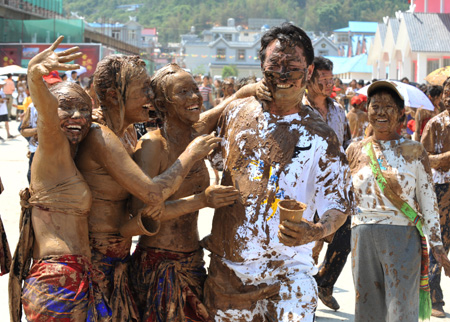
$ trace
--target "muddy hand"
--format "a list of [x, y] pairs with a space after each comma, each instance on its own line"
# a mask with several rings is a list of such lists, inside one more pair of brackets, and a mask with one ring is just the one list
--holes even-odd
[[41, 76], [48, 75], [51, 71], [58, 70], [65, 70], [63, 71], [75, 70], [81, 67], [77, 64], [65, 64], [76, 59], [80, 58], [83, 54], [79, 51], [79, 47], [73, 47], [64, 51], [55, 53], [55, 51], [58, 47], [64, 38], [63, 36], [60, 36], [50, 47], [38, 54], [29, 62], [28, 69], [34, 74], [38, 73]]
[[205, 194], [207, 207], [216, 208], [224, 207], [233, 203], [239, 198], [239, 191], [232, 186], [211, 185], [205, 190]]
[[194, 160], [200, 160], [206, 157], [212, 149], [216, 148], [221, 140], [221, 138], [215, 137], [215, 132], [208, 135], [203, 135], [196, 138], [189, 144], [186, 150]]
[[324, 233], [322, 225], [310, 222], [303, 219], [303, 221], [299, 223], [292, 222], [287, 220], [283, 221], [283, 223], [279, 225], [279, 230], [278, 235], [280, 242], [287, 246], [297, 246], [302, 245], [318, 240], [322, 238]]
[[257, 85], [256, 91], [256, 95], [259, 100], [268, 101], [272, 101], [272, 95], [270, 91], [265, 82], [265, 79], [264, 79], [255, 84]]
[[450, 260], [449, 260], [444, 248], [441, 244], [432, 248], [433, 254], [440, 267], [443, 267], [446, 276], [450, 277]]
[[139, 214], [144, 218], [151, 218], [155, 220], [159, 220], [164, 211], [164, 207], [165, 208], [163, 203], [160, 204], [156, 206], [154, 205], [151, 206], [147, 205], [143, 208], [138, 211], [138, 215]]

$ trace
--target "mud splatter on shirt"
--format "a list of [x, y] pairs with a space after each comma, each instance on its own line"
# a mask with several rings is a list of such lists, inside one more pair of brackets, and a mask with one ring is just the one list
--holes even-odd
[[314, 274], [316, 270], [310, 253], [314, 243], [295, 247], [284, 246], [277, 238], [279, 221], [278, 201], [285, 199], [295, 199], [308, 205], [302, 217], [312, 222], [316, 209], [320, 218], [328, 209], [336, 209], [347, 213], [350, 207], [349, 196], [351, 183], [348, 165], [341, 146], [334, 132], [309, 107], [303, 106], [298, 114], [279, 116], [265, 112], [260, 102], [253, 98], [238, 100], [228, 106], [219, 121], [218, 133], [222, 138], [222, 151], [224, 159], [224, 172], [222, 184], [235, 186], [240, 192], [242, 198], [236, 204], [216, 210], [211, 234], [203, 241], [206, 248], [223, 258], [223, 261], [240, 276], [255, 276], [249, 283], [258, 284], [258, 275], [263, 279], [268, 274], [276, 275], [278, 268], [282, 268], [285, 261], [294, 261], [305, 272]]
[[[428, 157], [425, 151], [420, 143], [402, 138], [398, 140], [382, 141], [373, 140], [374, 151], [384, 176], [388, 182], [389, 186], [423, 218], [424, 232], [427, 236], [432, 246], [442, 244], [440, 237], [439, 215], [435, 193], [433, 187]], [[352, 218], [352, 227], [363, 224], [380, 224], [404, 226], [413, 226], [412, 222], [391, 203], [380, 190], [369, 165], [370, 160], [363, 147], [370, 138], [352, 143], [347, 150], [347, 154], [352, 176], [357, 211]]]

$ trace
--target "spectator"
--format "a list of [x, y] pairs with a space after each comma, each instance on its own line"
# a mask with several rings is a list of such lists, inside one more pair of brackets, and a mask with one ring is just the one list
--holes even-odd
[[202, 84], [199, 88], [201, 94], [203, 99], [203, 105], [206, 111], [210, 109], [214, 106], [213, 99], [212, 90], [210, 82], [210, 78], [208, 75], [204, 75]]
[[5, 80], [5, 84], [3, 90], [3, 91], [6, 96], [7, 112], [8, 116], [10, 119], [14, 119], [12, 113], [13, 96], [12, 95], [15, 90], [15, 85], [11, 74], [7, 74], [7, 79]]

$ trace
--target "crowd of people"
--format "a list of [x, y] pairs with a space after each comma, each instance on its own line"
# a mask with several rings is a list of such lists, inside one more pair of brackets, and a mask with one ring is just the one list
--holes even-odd
[[[333, 76], [333, 63], [324, 57], [315, 57], [311, 41], [303, 30], [288, 22], [267, 31], [261, 39], [260, 59], [263, 78], [212, 80], [209, 76], [193, 75], [172, 62], [150, 76], [139, 56], [110, 55], [101, 60], [85, 89], [75, 81], [61, 79], [58, 70], [70, 75], [80, 66], [68, 63], [81, 56], [78, 47], [58, 52], [63, 36], [29, 62], [27, 79], [16, 84], [23, 92], [20, 133], [29, 140], [29, 187], [21, 191], [20, 237], [12, 258], [1, 221], [0, 273], [9, 273], [9, 294], [11, 321], [20, 321], [23, 312], [29, 321], [314, 321], [318, 300], [336, 311], [339, 307], [332, 290], [350, 254], [355, 290], [355, 321], [416, 321], [434, 316], [445, 316], [440, 280], [442, 267], [450, 277], [450, 262], [447, 256], [450, 246], [450, 77], [441, 85], [424, 88], [436, 110], [428, 111], [407, 107], [403, 93], [390, 81], [352, 81], [348, 87]], [[281, 220], [279, 202], [292, 199], [307, 205], [298, 220]], [[199, 210], [205, 207], [216, 208], [211, 233], [200, 241], [198, 230]], [[216, 171], [216, 184], [211, 186], [205, 161], [208, 157]], [[8, 96], [0, 93], [0, 122], [3, 105], [8, 113]], [[210, 266], [205, 268], [203, 248], [211, 252]], [[327, 249], [322, 263], [318, 263], [318, 255], [326, 242]], [[140, 236], [136, 249], [131, 253], [132, 236]]]

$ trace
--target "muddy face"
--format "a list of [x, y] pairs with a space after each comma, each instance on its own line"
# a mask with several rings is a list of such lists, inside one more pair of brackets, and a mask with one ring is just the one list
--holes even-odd
[[200, 116], [203, 101], [196, 82], [190, 74], [184, 71], [179, 71], [167, 79], [167, 93], [169, 104], [167, 104], [167, 112], [169, 117], [177, 117], [182, 122], [188, 124], [192, 124], [198, 121]]
[[450, 85], [446, 85], [444, 88], [442, 97], [442, 101], [444, 105], [444, 108], [450, 111]]
[[60, 100], [58, 110], [58, 114], [60, 121], [61, 128], [71, 144], [75, 145], [81, 142], [87, 134], [89, 130], [92, 121], [91, 117], [92, 111], [90, 104], [79, 97], [72, 97], [71, 101], [67, 100]]
[[380, 135], [379, 139], [388, 139], [391, 137], [396, 135], [396, 131], [400, 119], [404, 113], [404, 110], [400, 111], [391, 95], [390, 94], [381, 92], [374, 95], [371, 100], [368, 110], [368, 115], [369, 121], [372, 126], [374, 131], [377, 136]]
[[275, 100], [296, 100], [300, 101], [303, 95], [307, 79], [311, 75], [313, 68], [308, 68], [305, 56], [302, 48], [286, 43], [281, 43], [277, 38], [269, 44], [266, 51], [266, 58], [262, 66], [265, 80]]
[[329, 96], [330, 96], [333, 90], [333, 76], [332, 71], [324, 70], [317, 70], [317, 73], [315, 77], [308, 82], [308, 91], [310, 90], [314, 92], [314, 94], [328, 97]]
[[140, 74], [132, 78], [127, 85], [126, 97], [125, 102], [125, 121], [129, 124], [144, 122], [149, 120], [150, 103], [154, 96], [153, 92], [150, 86], [150, 79], [145, 71], [142, 71]]

